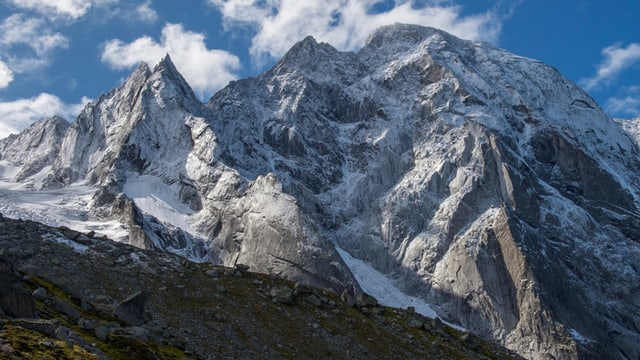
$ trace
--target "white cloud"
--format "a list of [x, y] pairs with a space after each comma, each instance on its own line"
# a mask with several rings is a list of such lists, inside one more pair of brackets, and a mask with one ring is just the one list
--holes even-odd
[[5, 56], [8, 66], [14, 71], [18, 73], [31, 70], [48, 64], [50, 55], [56, 48], [67, 48], [69, 45], [68, 39], [61, 34], [53, 31], [43, 19], [29, 18], [22, 14], [14, 14], [0, 22], [0, 52]]
[[43, 55], [58, 47], [65, 48], [68, 46], [68, 39], [61, 34], [53, 32], [47, 25], [44, 20], [35, 18], [27, 18], [22, 14], [13, 14], [4, 20], [0, 25], [0, 35], [1, 33], [0, 44], [5, 46], [22, 45], [29, 46], [37, 55]]
[[92, 1], [88, 0], [9, 0], [10, 3], [19, 8], [35, 11], [51, 17], [60, 16], [76, 19], [84, 16], [92, 5]]
[[66, 104], [61, 99], [54, 95], [46, 93], [42, 93], [36, 97], [5, 102], [0, 102], [0, 138], [6, 137], [13, 133], [18, 133], [34, 122], [40, 120], [56, 115], [62, 116], [68, 120], [73, 120], [90, 100], [84, 96], [79, 104]]
[[640, 86], [631, 86], [622, 89], [619, 95], [608, 99], [605, 104], [605, 108], [610, 115], [614, 117], [636, 116], [640, 116]]
[[624, 48], [619, 44], [615, 44], [603, 49], [602, 52], [604, 59], [598, 68], [596, 73], [593, 77], [581, 80], [581, 84], [585, 89], [590, 90], [596, 89], [602, 85], [610, 81], [622, 72], [632, 66], [640, 62], [640, 43], [633, 43]]
[[496, 41], [504, 18], [509, 16], [513, 7], [504, 15], [499, 15], [497, 8], [480, 14], [465, 16], [460, 15], [462, 8], [448, 1], [432, 0], [420, 1], [422, 5], [418, 5], [418, 1], [394, 0], [390, 9], [381, 12], [375, 10], [375, 6], [380, 4], [380, 0], [338, 0], [316, 1], [282, 0], [207, 0], [221, 12], [227, 29], [236, 26], [250, 26], [256, 33], [252, 40], [251, 53], [254, 59], [259, 62], [266, 58], [276, 58], [281, 56], [295, 43], [308, 35], [313, 35], [317, 40], [327, 42], [342, 50], [355, 50], [362, 46], [371, 32], [381, 26], [396, 23], [412, 23], [439, 28], [463, 38]]
[[47, 18], [55, 20], [76, 20], [83, 17], [89, 12], [91, 8], [102, 7], [118, 3], [120, 0], [5, 0], [14, 6], [20, 9], [36, 12], [47, 17]]
[[0, 60], [0, 89], [3, 89], [7, 87], [13, 80], [13, 73], [9, 67], [4, 62]]
[[136, 7], [135, 11], [138, 19], [143, 22], [148, 23], [153, 23], [158, 20], [158, 15], [156, 11], [151, 7], [151, 2], [152, 1], [148, 0]]
[[166, 24], [162, 31], [160, 42], [146, 36], [139, 38], [127, 44], [117, 39], [106, 42], [100, 59], [114, 69], [127, 69], [135, 66], [141, 62], [145, 62], [152, 66], [158, 63], [165, 54], [169, 53], [176, 66], [199, 96], [211, 95], [215, 91], [237, 77], [234, 72], [240, 68], [239, 58], [225, 51], [213, 49], [207, 49], [204, 35], [199, 33], [184, 30], [181, 24]]

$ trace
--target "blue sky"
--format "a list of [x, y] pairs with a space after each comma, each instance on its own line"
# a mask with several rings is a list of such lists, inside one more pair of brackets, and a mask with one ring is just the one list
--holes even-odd
[[314, 1], [286, 0], [0, 0], [0, 138], [21, 130], [34, 121], [57, 114], [72, 121], [85, 103], [117, 86], [141, 60], [153, 66], [167, 52], [200, 98], [206, 100], [230, 80], [255, 75], [267, 69], [297, 41], [309, 34], [342, 50], [358, 50], [371, 31], [379, 26], [395, 22], [414, 23], [441, 28], [461, 37], [486, 41], [517, 54], [544, 61], [587, 90], [612, 117], [630, 118], [640, 116], [640, 0], [583, 1], [579, 0], [412, 0], [336, 0]]

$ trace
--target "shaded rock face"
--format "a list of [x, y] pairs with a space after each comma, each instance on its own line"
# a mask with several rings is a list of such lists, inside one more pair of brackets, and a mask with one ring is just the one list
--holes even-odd
[[37, 318], [37, 312], [33, 298], [29, 292], [23, 289], [18, 286], [20, 279], [13, 267], [12, 263], [0, 257], [0, 308], [5, 315], [14, 318]]
[[148, 295], [144, 292], [137, 292], [130, 296], [118, 304], [114, 309], [114, 315], [121, 320], [132, 326], [139, 326], [148, 321], [152, 320], [146, 308], [146, 306]]
[[[293, 47], [272, 69], [254, 78], [232, 82], [202, 105], [167, 58], [153, 70], [141, 65], [122, 86], [89, 105], [66, 134], [45, 186], [61, 186], [83, 179], [100, 186], [93, 199], [94, 214], [101, 219], [116, 219], [129, 230], [129, 242], [138, 246], [172, 251], [195, 259], [229, 265], [240, 262], [258, 270], [341, 291], [353, 278], [334, 247], [338, 246], [395, 280], [398, 289], [430, 299], [441, 315], [479, 335], [496, 340], [532, 359], [550, 355], [558, 359], [585, 357], [637, 358], [640, 354], [638, 329], [640, 266], [640, 177], [640, 157], [634, 123], [613, 122], [586, 93], [545, 64], [511, 54], [486, 44], [461, 40], [436, 29], [396, 24], [377, 30], [358, 53], [344, 53], [308, 37]], [[143, 183], [154, 191], [134, 186]]]

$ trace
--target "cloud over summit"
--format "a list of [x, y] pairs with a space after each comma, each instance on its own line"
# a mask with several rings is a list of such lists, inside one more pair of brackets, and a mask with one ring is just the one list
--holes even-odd
[[502, 20], [495, 10], [478, 14], [463, 16], [461, 7], [442, 1], [422, 1], [420, 6], [417, 1], [396, 0], [381, 8], [380, 0], [338, 0], [316, 1], [281, 0], [207, 0], [222, 14], [227, 31], [231, 31], [235, 28], [250, 27], [254, 32], [250, 51], [254, 61], [260, 65], [267, 60], [280, 57], [294, 44], [307, 35], [312, 35], [319, 41], [326, 42], [341, 50], [356, 50], [364, 44], [368, 35], [378, 27], [395, 23], [412, 23], [440, 28], [463, 38], [495, 41], [499, 35]]

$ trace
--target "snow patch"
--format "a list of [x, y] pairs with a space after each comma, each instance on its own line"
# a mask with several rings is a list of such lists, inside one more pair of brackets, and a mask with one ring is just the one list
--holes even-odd
[[574, 329], [570, 329], [570, 331], [569, 332], [573, 339], [578, 342], [583, 344], [587, 344], [592, 342], [594, 341], [590, 339], [585, 337], [578, 332], [578, 331]]
[[60, 235], [48, 234], [41, 236], [46, 240], [66, 245], [71, 248], [75, 251], [81, 253], [82, 253], [86, 252], [89, 248], [89, 247], [70, 240], [63, 236]]
[[[402, 292], [394, 285], [390, 279], [363, 261], [355, 258], [350, 254], [336, 245], [336, 250], [351, 271], [358, 283], [365, 292], [377, 299], [380, 304], [391, 307], [405, 309], [412, 305], [415, 308], [416, 312], [430, 318], [437, 318], [438, 316], [431, 306], [421, 298], [410, 296]], [[465, 329], [457, 325], [445, 322], [448, 325], [459, 330]]]
[[0, 181], [8, 181], [8, 180], [13, 178], [17, 175], [20, 170], [20, 167], [18, 167], [11, 165], [8, 161], [4, 160], [3, 160], [1, 161], [0, 162]]
[[64, 225], [77, 231], [84, 232], [94, 231], [98, 237], [104, 235], [113, 240], [126, 242], [128, 238], [128, 232], [117, 220], [103, 221], [91, 219], [91, 215], [88, 205], [96, 189], [81, 183], [72, 184], [65, 188], [48, 190], [35, 190], [27, 184], [0, 180], [0, 213], [9, 218], [33, 220], [54, 227]]
[[194, 213], [189, 207], [182, 203], [176, 196], [179, 191], [164, 183], [160, 178], [149, 175], [135, 176], [131, 175], [123, 187], [123, 192], [144, 212], [155, 217], [160, 221], [171, 224], [182, 229], [193, 235], [197, 235], [189, 221], [189, 216]]

